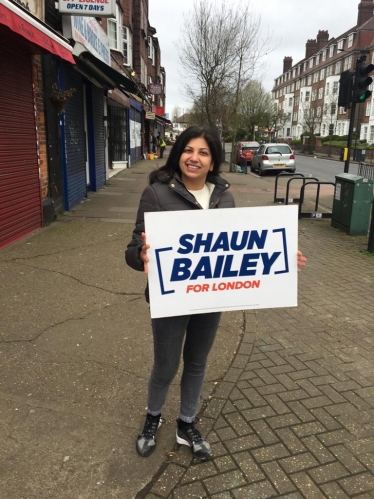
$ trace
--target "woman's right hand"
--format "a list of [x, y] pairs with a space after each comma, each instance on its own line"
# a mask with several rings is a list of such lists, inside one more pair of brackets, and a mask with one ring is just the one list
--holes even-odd
[[140, 257], [144, 264], [144, 273], [148, 274], [148, 265], [149, 259], [147, 255], [147, 251], [150, 247], [151, 246], [146, 243], [146, 235], [143, 231], [141, 235], [143, 245], [142, 245], [140, 253]]

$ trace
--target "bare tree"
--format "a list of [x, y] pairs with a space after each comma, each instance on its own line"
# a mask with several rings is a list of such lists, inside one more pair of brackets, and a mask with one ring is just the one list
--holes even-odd
[[186, 85], [187, 94], [193, 103], [197, 102], [201, 112], [205, 115], [206, 122], [211, 126], [223, 129], [228, 128], [227, 120], [230, 116], [233, 143], [235, 143], [238, 120], [238, 110], [242, 88], [254, 75], [258, 67], [258, 61], [265, 54], [268, 41], [260, 42], [260, 18], [251, 11], [248, 5], [242, 5], [225, 3], [219, 4], [211, 0], [195, 0], [193, 13], [186, 18], [185, 28], [180, 43], [180, 56], [186, 71], [192, 81]]
[[325, 97], [324, 103], [323, 116], [323, 123], [327, 126], [329, 139], [328, 157], [331, 157], [331, 148], [332, 136], [336, 130], [336, 127], [338, 119], [338, 93], [328, 93]]
[[270, 122], [272, 121], [273, 109], [273, 104], [270, 93], [266, 92], [260, 81], [253, 80], [246, 85], [242, 91], [238, 110], [240, 117], [240, 126], [247, 139], [250, 135], [255, 141], [255, 127], [257, 126], [259, 130], [265, 127], [268, 127]]
[[311, 100], [307, 99], [300, 100], [301, 105], [299, 109], [299, 113], [302, 112], [302, 116], [298, 118], [304, 130], [309, 136], [308, 143], [308, 151], [310, 155], [313, 150], [315, 143], [315, 137], [316, 133], [320, 132], [321, 126], [323, 119], [323, 115], [322, 108], [318, 101], [314, 99], [316, 98], [312, 94]]

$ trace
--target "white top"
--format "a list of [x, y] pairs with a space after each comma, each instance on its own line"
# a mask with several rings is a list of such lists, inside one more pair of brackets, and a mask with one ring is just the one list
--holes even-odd
[[204, 210], [209, 208], [209, 204], [211, 193], [213, 192], [214, 186], [215, 185], [206, 182], [201, 190], [189, 190], [189, 191], [195, 198]]

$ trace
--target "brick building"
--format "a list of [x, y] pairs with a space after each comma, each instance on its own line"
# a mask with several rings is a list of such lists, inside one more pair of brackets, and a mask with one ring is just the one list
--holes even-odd
[[[298, 139], [303, 132], [318, 134], [325, 136], [332, 134], [342, 136], [348, 134], [350, 114], [344, 107], [338, 107], [339, 83], [341, 72], [349, 70], [355, 72], [357, 58], [363, 50], [367, 51], [367, 62], [374, 62], [374, 0], [361, 0], [358, 5], [357, 23], [344, 33], [331, 39], [327, 30], [319, 30], [316, 39], [307, 39], [304, 58], [294, 65], [292, 57], [286, 56], [283, 61], [283, 73], [276, 78], [272, 93], [275, 108], [283, 115], [284, 124], [278, 132], [278, 138], [289, 138]], [[359, 138], [374, 142], [374, 106], [371, 99], [357, 106], [356, 110], [357, 128], [357, 134]]]

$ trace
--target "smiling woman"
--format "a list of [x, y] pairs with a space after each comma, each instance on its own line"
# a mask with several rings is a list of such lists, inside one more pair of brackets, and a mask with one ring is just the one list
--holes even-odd
[[[193, 455], [201, 459], [208, 459], [212, 454], [211, 446], [194, 426], [194, 422], [203, 383], [207, 358], [214, 341], [220, 318], [220, 312], [152, 319], [152, 324], [154, 343], [154, 364], [149, 383], [147, 416], [143, 429], [137, 439], [136, 446], [138, 453], [143, 457], [147, 457], [154, 451], [156, 443], [156, 432], [162, 422], [161, 413], [169, 387], [178, 370], [182, 349], [184, 362], [181, 386], [181, 399], [176, 438], [178, 443], [191, 447]], [[185, 130], [177, 139], [171, 150], [166, 164], [150, 174], [150, 184], [144, 191], [141, 197], [135, 229], [131, 240], [126, 251], [126, 261], [133, 269], [147, 272], [148, 258], [147, 253], [148, 247], [144, 230], [144, 213], [157, 211], [209, 209], [234, 207], [233, 197], [228, 191], [230, 185], [219, 176], [222, 153], [220, 141], [214, 130], [193, 126]], [[149, 301], [148, 286], [145, 295]]]

